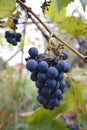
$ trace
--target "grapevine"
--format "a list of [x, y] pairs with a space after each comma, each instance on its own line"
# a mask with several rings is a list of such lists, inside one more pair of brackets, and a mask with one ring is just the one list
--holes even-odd
[[[70, 78], [67, 82], [67, 76], [68, 78], [69, 74], [66, 74], [71, 71], [71, 67], [67, 60], [69, 58], [69, 54], [65, 51], [65, 47], [66, 47], [71, 51], [76, 54], [79, 58], [83, 60], [84, 63], [87, 63], [87, 58], [86, 53], [82, 53], [82, 50], [79, 51], [72, 47], [70, 44], [63, 40], [55, 34], [56, 33], [51, 31], [51, 30], [41, 18], [33, 11], [31, 7], [29, 7], [25, 4], [26, 2], [26, 0], [16, 0], [17, 8], [19, 8], [20, 12], [17, 12], [11, 15], [12, 21], [12, 27], [9, 28], [12, 30], [6, 30], [4, 35], [7, 42], [8, 43], [13, 46], [17, 46], [19, 43], [23, 42], [22, 47], [16, 54], [20, 51], [22, 52], [22, 56], [21, 63], [23, 62], [23, 57], [25, 40], [27, 20], [31, 20], [33, 24], [34, 24], [37, 26], [38, 30], [40, 30], [43, 36], [47, 41], [47, 46], [45, 50], [41, 53], [40, 53], [38, 48], [36, 47], [29, 47], [28, 53], [28, 57], [26, 59], [25, 57], [26, 63], [26, 68], [29, 72], [30, 76], [30, 79], [34, 82], [37, 89], [37, 96], [36, 98], [38, 102], [38, 104], [47, 110], [53, 110], [56, 108], [61, 106], [64, 95], [66, 91], [66, 88], [69, 88], [74, 85], [72, 85], [73, 80], [71, 79]], [[77, 106], [76, 107], [76, 122], [69, 124], [67, 121], [66, 117], [63, 118], [65, 125], [69, 130], [79, 130], [80, 128], [79, 114], [79, 110]], [[23, 28], [22, 33], [16, 31], [18, 25], [21, 24], [19, 19], [21, 19], [21, 13], [19, 13], [23, 11], [25, 17], [23, 23], [22, 21]], [[49, 7], [52, 1], [47, 1], [45, 0], [41, 7], [44, 15], [45, 11], [49, 11]], [[74, 100], [76, 106], [77, 104], [76, 94], [75, 91], [77, 90], [74, 90]], [[45, 33], [38, 23], [40, 23], [45, 29], [47, 33]], [[52, 38], [56, 39], [54, 40], [59, 42], [58, 43], [57, 45], [52, 39]], [[86, 44], [85, 41], [82, 41], [82, 43], [86, 48]], [[10, 59], [6, 61], [8, 62], [11, 58], [8, 58]], [[85, 48], [82, 45], [83, 49]], [[22, 40], [22, 36], [24, 36], [23, 38]], [[68, 120], [72, 120], [71, 118]], [[12, 56], [13, 57], [15, 54]], [[70, 84], [69, 82], [70, 80]]]

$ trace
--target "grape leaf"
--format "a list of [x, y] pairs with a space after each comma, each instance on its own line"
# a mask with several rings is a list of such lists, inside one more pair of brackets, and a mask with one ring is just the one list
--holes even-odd
[[80, 0], [81, 3], [85, 11], [85, 8], [87, 4], [87, 0]]
[[80, 18], [76, 18], [72, 16], [70, 17], [65, 17], [60, 24], [59, 27], [63, 29], [67, 32], [74, 35], [78, 36], [82, 36], [86, 34], [87, 32], [86, 27], [87, 29], [87, 25], [83, 23], [83, 22]]
[[68, 105], [63, 104], [62, 106], [62, 103], [59, 107], [54, 110], [50, 111], [51, 110], [47, 110], [43, 108], [38, 109], [34, 112], [26, 119], [24, 120], [29, 123], [29, 126], [30, 130], [37, 130], [38, 129], [43, 130], [47, 129], [48, 130], [58, 130], [56, 129], [64, 130], [68, 130], [65, 126], [63, 122], [64, 121], [59, 120], [61, 121], [58, 120], [58, 121], [55, 120], [55, 116], [61, 113], [61, 112], [65, 112], [66, 110], [66, 106]]
[[12, 14], [16, 7], [16, 0], [0, 0], [0, 19], [8, 17]]
[[81, 120], [81, 125], [85, 128], [83, 129], [87, 130], [87, 113], [82, 113], [80, 116]]
[[55, 5], [55, 9], [56, 7], [57, 11], [61, 11], [63, 8], [64, 7], [65, 7], [71, 2], [75, 0], [54, 0]]
[[31, 130], [46, 130], [44, 129], [51, 130], [58, 130], [56, 129], [63, 130], [68, 130], [68, 128], [66, 128], [66, 127], [63, 122], [64, 121], [59, 121], [57, 122], [52, 120], [48, 122], [43, 122], [43, 120], [42, 120], [38, 123], [36, 123], [32, 125], [33, 124], [29, 124], [28, 129]]
[[26, 117], [26, 122], [29, 122], [30, 124], [40, 122], [40, 120], [47, 121], [51, 121], [53, 117], [54, 118], [57, 114], [65, 112], [67, 108], [67, 106], [64, 102], [63, 105], [61, 102], [61, 105], [53, 110], [51, 110], [53, 111], [42, 108], [38, 109], [34, 112], [33, 111], [33, 115], [32, 113], [27, 119]]
[[87, 85], [87, 71], [86, 73], [85, 69], [80, 68], [76, 68], [74, 69], [73, 69], [70, 75], [71, 75], [71, 78], [77, 82], [83, 83], [83, 84]]
[[57, 21], [62, 19], [65, 18], [66, 14], [66, 8], [63, 8], [60, 12], [59, 14], [54, 7], [54, 1], [52, 0], [50, 6], [49, 5], [49, 10], [47, 11], [46, 9], [45, 14], [50, 18], [51, 22], [57, 22]]

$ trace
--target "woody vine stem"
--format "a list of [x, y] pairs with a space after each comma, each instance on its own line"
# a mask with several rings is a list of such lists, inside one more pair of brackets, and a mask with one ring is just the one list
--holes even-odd
[[39, 18], [37, 14], [35, 14], [31, 8], [27, 6], [22, 2], [20, 0], [16, 0], [17, 2], [17, 4], [18, 2], [20, 6], [26, 11], [28, 12], [26, 13], [29, 13], [33, 15], [43, 26], [52, 36], [53, 37], [55, 38], [64, 45], [77, 55], [86, 63], [87, 63], [87, 56], [85, 56], [83, 55], [70, 45], [61, 39], [49, 29], [47, 25]]

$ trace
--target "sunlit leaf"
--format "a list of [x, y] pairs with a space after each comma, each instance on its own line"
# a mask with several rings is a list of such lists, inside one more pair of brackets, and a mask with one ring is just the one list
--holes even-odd
[[16, 0], [0, 0], [0, 19], [8, 17], [12, 14], [16, 7]]
[[82, 20], [78, 18], [72, 17], [65, 17], [67, 18], [63, 19], [59, 26], [59, 27], [63, 29], [67, 32], [74, 35], [78, 36], [82, 36], [87, 33], [87, 29], [86, 31], [87, 25], [85, 24], [84, 24]]

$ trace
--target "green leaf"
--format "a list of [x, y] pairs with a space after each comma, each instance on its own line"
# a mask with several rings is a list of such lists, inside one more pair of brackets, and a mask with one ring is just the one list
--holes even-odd
[[87, 130], [87, 113], [84, 113], [80, 115], [81, 123], [81, 124], [85, 130]]
[[87, 0], [80, 0], [81, 3], [85, 11], [85, 8], [87, 4]]
[[0, 0], [0, 19], [8, 17], [12, 14], [16, 7], [16, 0]]
[[50, 111], [51, 110], [47, 110], [43, 108], [41, 108], [37, 110], [26, 119], [26, 122], [29, 122], [29, 129], [32, 130], [37, 130], [38, 129], [43, 130], [47, 129], [48, 130], [57, 130], [58, 129], [63, 130], [67, 130], [67, 129], [64, 124], [62, 120], [61, 122], [61, 120], [57, 122], [55, 119], [55, 116], [62, 112], [65, 112], [66, 110], [66, 105], [65, 104], [61, 104], [59, 107], [54, 110]]
[[52, 120], [52, 118], [53, 118], [58, 114], [65, 112], [67, 108], [67, 105], [63, 104], [60, 105], [60, 106], [51, 111], [52, 110], [46, 110], [48, 109], [41, 108], [36, 111], [27, 118], [26, 117], [26, 121], [30, 123], [30, 124], [40, 122], [42, 120], [47, 122]]
[[68, 130], [62, 121], [59, 121], [57, 122], [53, 120], [48, 122], [43, 122], [43, 120], [42, 120], [38, 123], [36, 123], [32, 125], [29, 125], [28, 129], [31, 130], [46, 130], [44, 129], [49, 130], [59, 130], [57, 129], [62, 130]]
[[45, 11], [45, 14], [50, 18], [51, 22], [57, 22], [59, 19], [59, 21], [65, 18], [66, 16], [66, 8], [63, 8], [60, 12], [59, 14], [54, 7], [54, 1], [52, 0], [52, 1], [49, 7], [49, 11]]
[[86, 31], [87, 25], [83, 23], [83, 22], [80, 18], [76, 18], [72, 16], [70, 17], [65, 17], [62, 21], [59, 26], [60, 28], [65, 30], [65, 31], [69, 33], [77, 36], [81, 36], [81, 37], [85, 35], [86, 33], [87, 35], [87, 29]]
[[55, 4], [55, 9], [56, 7], [57, 11], [61, 11], [63, 8], [64, 7], [65, 7], [71, 2], [75, 0], [54, 0]]

